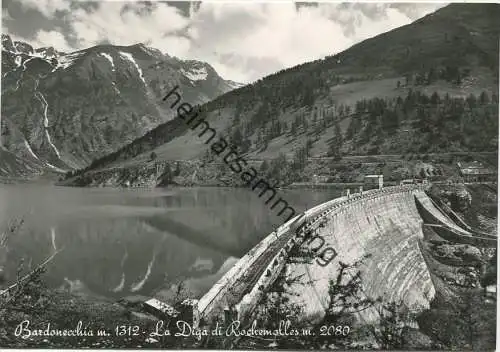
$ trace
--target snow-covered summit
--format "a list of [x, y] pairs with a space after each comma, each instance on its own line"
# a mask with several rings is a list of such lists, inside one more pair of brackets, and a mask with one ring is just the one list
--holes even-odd
[[208, 74], [206, 68], [204, 67], [194, 67], [189, 70], [181, 69], [181, 73], [185, 76], [192, 81], [198, 81], [207, 79]]

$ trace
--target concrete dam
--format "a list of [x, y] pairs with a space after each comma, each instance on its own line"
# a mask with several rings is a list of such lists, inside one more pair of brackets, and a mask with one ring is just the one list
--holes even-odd
[[[413, 311], [427, 309], [436, 292], [431, 275], [421, 250], [421, 241], [424, 237], [423, 226], [436, 226], [441, 228], [445, 239], [459, 241], [465, 238], [465, 244], [473, 241], [480, 246], [496, 246], [496, 238], [481, 238], [475, 241], [476, 235], [458, 226], [440, 210], [426, 194], [424, 185], [405, 185], [361, 192], [338, 198], [312, 208], [290, 220], [265, 238], [236, 263], [199, 301], [190, 300], [189, 306], [193, 308], [193, 323], [204, 325], [219, 317], [231, 315], [232, 319], [247, 320], [281, 272], [290, 281], [286, 291], [294, 293], [289, 296], [290, 302], [302, 306], [304, 315], [312, 319], [323, 316], [329, 305], [329, 281], [336, 279], [342, 266], [354, 265], [360, 279], [363, 297], [358, 298], [382, 299], [389, 302], [402, 302]], [[374, 308], [362, 313], [360, 317], [364, 321], [377, 319]], [[297, 255], [297, 253], [308, 253], [311, 255]]]
[[[419, 240], [423, 239], [422, 220], [417, 210], [415, 197], [427, 197], [422, 188], [407, 188], [394, 187], [354, 195], [351, 199], [340, 201], [328, 210], [324, 216], [316, 220], [320, 227], [313, 223], [316, 234], [325, 240], [323, 247], [335, 248], [337, 255], [328, 265], [324, 266], [316, 260], [306, 264], [300, 263], [292, 263], [287, 266], [287, 276], [291, 277], [303, 275], [305, 279], [293, 284], [290, 290], [300, 294], [290, 297], [294, 302], [303, 305], [305, 314], [312, 317], [322, 315], [329, 304], [328, 284], [330, 279], [335, 279], [342, 263], [348, 265], [360, 262], [356, 270], [360, 270], [363, 296], [359, 299], [369, 298], [375, 299], [380, 297], [388, 301], [403, 302], [407, 306], [417, 310], [428, 308], [435, 292], [431, 277], [419, 247]], [[373, 312], [366, 311], [364, 319], [369, 319], [377, 317], [369, 315]]]

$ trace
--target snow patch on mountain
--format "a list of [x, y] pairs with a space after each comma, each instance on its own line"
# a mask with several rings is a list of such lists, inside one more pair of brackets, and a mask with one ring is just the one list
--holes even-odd
[[106, 53], [100, 53], [99, 55], [105, 58], [111, 63], [112, 69], [114, 71], [115, 71], [115, 67], [114, 62], [112, 56]]
[[14, 44], [14, 46], [17, 52], [22, 53], [29, 55], [32, 55], [34, 51], [32, 46], [24, 42], [19, 41], [15, 41]]
[[53, 47], [48, 47], [46, 48], [42, 48], [36, 49], [34, 53], [31, 55], [45, 59], [49, 59], [56, 58], [62, 53], [57, 52]]
[[18, 90], [20, 86], [20, 82], [22, 78], [22, 77], [16, 81], [16, 86], [14, 90], [16, 91]]
[[38, 160], [39, 160], [38, 156], [34, 153], [31, 147], [26, 139], [24, 141], [25, 146], [32, 157], [33, 157]]
[[[8, 91], [15, 95], [15, 99], [7, 99], [4, 103], [16, 113], [27, 116], [23, 119], [13, 121], [13, 129], [8, 131], [9, 146], [13, 146], [27, 160], [24, 164], [33, 163], [33, 169], [39, 170], [50, 168], [56, 171], [68, 168], [82, 168], [93, 158], [102, 157], [101, 147], [117, 149], [140, 133], [154, 128], [164, 121], [163, 107], [156, 105], [155, 92], [146, 80], [151, 64], [156, 65], [159, 82], [173, 78], [177, 81], [182, 67], [191, 80], [184, 76], [179, 84], [183, 87], [191, 88], [197, 102], [205, 102], [228, 90], [229, 86], [206, 63], [192, 60], [180, 60], [153, 48], [135, 45], [127, 46], [99, 45], [77, 51], [64, 52], [58, 51], [51, 47], [33, 48], [20, 42], [14, 43], [8, 35], [2, 35], [2, 54], [5, 59], [3, 77], [10, 77], [2, 82], [6, 85], [4, 92]], [[133, 124], [139, 126], [133, 131], [123, 130], [125, 139], [108, 141], [104, 137], [105, 128], [113, 125], [108, 120], [96, 128], [96, 136], [87, 136], [78, 128], [83, 119], [79, 111], [82, 100], [84, 104], [94, 104], [96, 109], [116, 109], [123, 112]], [[145, 95], [148, 99], [138, 107], [129, 107], [118, 103], [116, 107], [109, 106], [109, 102], [94, 96], [94, 82], [99, 82], [99, 86], [105, 86], [107, 94], [119, 97], [125, 93], [130, 94], [128, 88], [133, 89], [135, 94]], [[64, 101], [57, 101], [58, 84], [83, 84], [90, 94], [82, 89], [77, 89], [64, 97]], [[77, 141], [69, 145], [62, 142], [66, 133], [82, 134]], [[133, 87], [124, 87], [119, 79], [125, 77], [142, 80], [144, 86], [136, 81]], [[207, 79], [201, 83], [213, 78], [213, 89], [207, 89], [206, 85], [199, 86], [195, 80]], [[137, 290], [143, 285], [144, 277], [139, 277], [137, 281], [125, 282], [128, 287], [132, 282]], [[24, 110], [23, 104], [19, 105], [17, 100], [26, 102], [29, 106], [28, 110]], [[81, 147], [89, 142], [93, 145], [86, 149]], [[24, 133], [13, 133], [14, 128]], [[130, 114], [129, 110], [137, 110], [135, 114]], [[109, 74], [102, 76], [102, 69]], [[48, 112], [49, 101], [52, 108]]]
[[51, 239], [53, 250], [54, 250], [53, 253], [56, 253], [57, 251], [56, 240], [56, 236], [55, 229], [53, 228], [51, 228]]
[[245, 86], [245, 85], [246, 84], [237, 82], [229, 80], [227, 82], [229, 87], [232, 89], [235, 89]]
[[34, 57], [32, 57], [24, 61], [23, 65], [22, 63], [23, 69], [24, 72], [26, 69], [26, 64], [30, 61], [34, 59]]
[[57, 172], [63, 173], [67, 172], [66, 171], [51, 164], [47, 162], [45, 162], [45, 166], [46, 165], [50, 168]]
[[205, 67], [200, 67], [198, 68], [194, 68], [188, 71], [181, 69], [181, 73], [189, 79], [193, 81], [197, 81], [204, 80], [206, 79], [208, 75], [207, 71]]
[[136, 68], [139, 74], [140, 79], [144, 82], [145, 86], [146, 84], [146, 82], [143, 76], [143, 73], [141, 69], [133, 57], [132, 54], [123, 52], [120, 51], [119, 53], [122, 58], [131, 62]]
[[155, 48], [148, 47], [142, 44], [139, 47], [146, 53], [149, 55], [157, 58], [160, 57], [164, 55], [161, 51]]
[[48, 143], [52, 148], [59, 159], [60, 159], [60, 154], [58, 150], [54, 144], [52, 142], [50, 135], [48, 131], [49, 123], [47, 115], [48, 105], [48, 104], [45, 98], [40, 92], [35, 92], [38, 94], [35, 94], [40, 101], [44, 106], [44, 128]]
[[15, 57], [15, 63], [17, 67], [20, 67], [22, 63], [22, 56], [19, 55]]
[[15, 48], [11, 38], [7, 35], [6, 34], [2, 34], [2, 49], [6, 51], [16, 53], [17, 51], [17, 49]]
[[49, 54], [45, 51], [39, 51], [32, 54], [30, 55], [33, 57], [37, 57], [42, 59], [47, 60], [54, 58], [57, 58], [57, 55], [53, 54]]
[[77, 53], [73, 53], [61, 56], [58, 59], [57, 66], [51, 71], [53, 72], [57, 70], [62, 68], [63, 70], [66, 69], [72, 65], [78, 58], [82, 56], [82, 53], [76, 52]]
[[115, 82], [112, 82], [112, 85], [114, 89], [117, 94], [121, 94], [120, 90], [118, 89]]

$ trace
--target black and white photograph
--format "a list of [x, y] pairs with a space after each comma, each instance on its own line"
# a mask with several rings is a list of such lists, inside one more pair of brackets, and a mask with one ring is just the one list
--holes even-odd
[[260, 1], [2, 0], [2, 34], [0, 118], [0, 349], [69, 350], [254, 350], [495, 351], [497, 346], [499, 66], [500, 4], [473, 2], [420, 2]]

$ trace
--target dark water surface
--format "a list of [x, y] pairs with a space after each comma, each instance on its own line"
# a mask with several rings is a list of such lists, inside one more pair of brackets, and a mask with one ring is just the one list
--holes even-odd
[[[24, 259], [24, 267], [35, 266], [56, 251], [60, 251], [50, 264], [44, 277], [49, 286], [58, 287], [64, 284], [75, 284], [90, 292], [110, 297], [119, 297], [134, 294], [150, 295], [161, 287], [170, 285], [182, 280], [188, 280], [190, 288], [198, 295], [202, 294], [248, 250], [284, 221], [284, 217], [280, 217], [254, 193], [246, 189], [218, 188], [184, 188], [145, 190], [86, 189], [33, 185], [0, 185], [0, 234], [10, 220], [24, 218], [26, 222], [21, 231], [9, 239], [7, 249], [0, 258], [8, 282], [14, 280], [19, 262]], [[299, 212], [338, 196], [340, 192], [333, 189], [305, 190], [281, 190], [279, 194]]]

